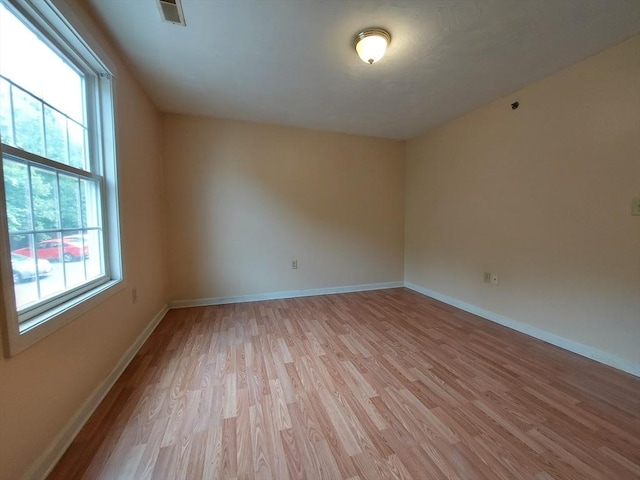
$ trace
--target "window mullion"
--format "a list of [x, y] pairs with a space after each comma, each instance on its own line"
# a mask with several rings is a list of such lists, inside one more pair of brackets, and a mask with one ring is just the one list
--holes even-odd
[[86, 259], [84, 254], [85, 240], [85, 234], [84, 225], [82, 221], [82, 202], [81, 183], [79, 179], [75, 179], [77, 180], [78, 189], [77, 202], [76, 200], [78, 211], [78, 216], [77, 220], [80, 228], [80, 232], [82, 240], [82, 253], [83, 259], [84, 273], [85, 281], [87, 278], [87, 272]]
[[47, 136], [46, 129], [45, 116], [44, 109], [44, 105], [40, 100], [41, 124], [41, 128], [43, 141], [44, 153], [43, 157], [47, 157], [48, 155]]
[[76, 201], [78, 212], [77, 218], [78, 224], [81, 229], [85, 229], [82, 220], [82, 200], [81, 183], [79, 178], [76, 178], [77, 186], [78, 186], [77, 190], [77, 194]]
[[96, 105], [98, 101], [97, 94], [97, 82], [95, 78], [88, 78], [86, 75], [83, 80], [85, 89], [84, 104], [84, 110], [86, 121], [86, 132], [84, 138], [86, 147], [85, 151], [89, 158], [89, 170], [95, 174], [104, 175], [99, 166], [99, 156], [96, 150], [97, 142], [97, 134], [99, 127], [96, 117]]
[[[27, 166], [29, 188], [28, 190], [29, 208], [31, 219], [31, 226], [32, 230], [36, 231], [36, 221], [34, 212], [33, 201], [33, 192], [32, 173], [32, 169], [30, 163]], [[29, 235], [30, 239], [31, 247], [34, 254], [34, 260], [37, 266], [38, 260], [38, 255], [36, 239], [35, 233]], [[41, 298], [41, 289], [39, 279], [36, 280], [37, 288], [38, 298]]]
[[60, 229], [59, 233], [60, 237], [60, 241], [61, 255], [63, 275], [64, 289], [67, 290], [67, 281], [66, 262], [65, 258], [64, 237], [62, 219], [62, 204], [61, 199], [60, 180], [60, 176], [59, 172], [56, 172], [56, 179], [58, 203], [58, 224]]
[[67, 163], [69, 163], [71, 158], [71, 149], [70, 145], [69, 128], [69, 118], [65, 116], [65, 126], [66, 142], [66, 146], [67, 156], [66, 154]]
[[14, 110], [13, 93], [13, 84], [9, 82], [9, 95], [11, 119], [12, 137], [13, 142], [15, 145], [16, 141], [15, 120]]

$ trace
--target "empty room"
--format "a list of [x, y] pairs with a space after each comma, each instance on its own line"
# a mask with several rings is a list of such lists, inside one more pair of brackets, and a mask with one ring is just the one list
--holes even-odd
[[2, 162], [0, 225], [0, 480], [275, 479], [461, 479], [640, 479], [640, 3], [636, 0], [0, 0], [0, 131]]

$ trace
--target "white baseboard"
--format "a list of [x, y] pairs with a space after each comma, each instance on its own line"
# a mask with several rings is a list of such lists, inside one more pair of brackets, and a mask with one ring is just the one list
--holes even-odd
[[400, 281], [390, 282], [332, 287], [313, 289], [286, 291], [228, 297], [217, 297], [170, 301], [169, 308], [182, 308], [200, 306], [206, 306], [257, 301], [281, 299], [332, 294], [359, 292], [364, 291], [385, 289], [403, 287], [405, 282]]
[[572, 352], [633, 375], [640, 377], [640, 365], [623, 359], [614, 355], [554, 334], [525, 323], [520, 322], [448, 296], [439, 293], [409, 282], [404, 282], [405, 287], [422, 294], [504, 326], [528, 335], [561, 348]]
[[74, 414], [66, 425], [24, 475], [23, 480], [44, 479], [52, 470], [99, 405], [129, 364], [144, 343], [168, 311], [168, 305], [165, 304], [125, 353], [114, 368], [104, 380], [92, 393], [78, 411]]

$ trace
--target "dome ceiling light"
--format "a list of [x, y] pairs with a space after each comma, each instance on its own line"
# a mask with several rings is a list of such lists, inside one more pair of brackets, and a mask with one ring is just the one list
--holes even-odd
[[366, 63], [372, 64], [380, 60], [384, 55], [388, 46], [391, 41], [391, 35], [386, 30], [379, 28], [370, 28], [357, 34], [354, 39], [354, 46], [361, 60]]

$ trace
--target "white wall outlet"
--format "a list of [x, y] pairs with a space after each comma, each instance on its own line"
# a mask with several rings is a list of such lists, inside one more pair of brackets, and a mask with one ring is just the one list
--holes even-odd
[[132, 303], [137, 303], [137, 298], [138, 300], [137, 293], [137, 288], [135, 287], [133, 287], [131, 291]]
[[291, 264], [291, 268], [294, 269], [298, 269], [298, 262], [297, 260], [293, 260]]
[[632, 201], [631, 215], [636, 216], [640, 216], [640, 197], [634, 197]]
[[499, 278], [498, 274], [494, 274], [496, 273], [492, 274], [491, 275], [491, 284], [496, 286], [499, 285]]
[[488, 284], [491, 283], [491, 276], [492, 276], [490, 272], [484, 272], [483, 275], [483, 282]]

